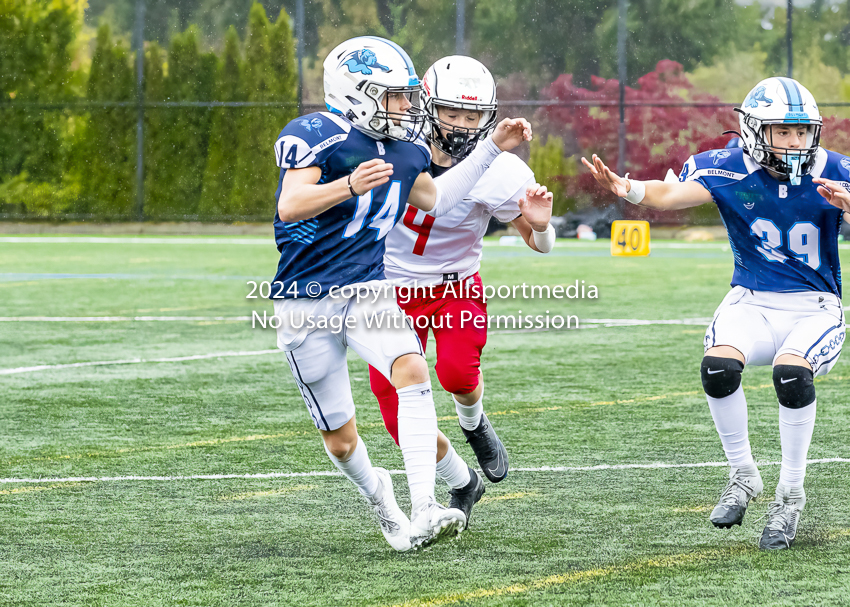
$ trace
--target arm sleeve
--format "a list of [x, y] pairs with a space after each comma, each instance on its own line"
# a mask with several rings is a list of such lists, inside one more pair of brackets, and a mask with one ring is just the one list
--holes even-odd
[[474, 151], [465, 159], [443, 175], [434, 180], [436, 187], [436, 202], [434, 207], [429, 213], [436, 217], [440, 217], [448, 213], [463, 200], [465, 196], [469, 193], [490, 165], [502, 151], [488, 138], [478, 145]]
[[528, 187], [536, 183], [534, 174], [527, 164], [514, 154], [504, 153], [497, 157], [473, 188], [468, 197], [485, 207], [488, 213], [503, 223], [507, 223], [515, 219], [521, 214], [518, 204], [519, 200], [523, 198]]

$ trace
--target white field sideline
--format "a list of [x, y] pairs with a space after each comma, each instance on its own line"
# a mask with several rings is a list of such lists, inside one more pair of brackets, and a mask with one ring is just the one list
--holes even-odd
[[[174, 357], [145, 359], [140, 358], [100, 361], [94, 361], [47, 365], [38, 365], [14, 368], [0, 369], [0, 375], [12, 375], [52, 370], [57, 370], [86, 367], [156, 363], [167, 363], [222, 358], [258, 356], [280, 353], [278, 349], [255, 351], [235, 351]], [[649, 325], [691, 325], [704, 326], [710, 322], [711, 318], [699, 318], [695, 319], [651, 320], [629, 319], [589, 319], [582, 321], [584, 328], [640, 326]], [[179, 318], [186, 321], [205, 320], [212, 318], [224, 320], [249, 320], [251, 317], [75, 317], [78, 322], [96, 322], [100, 319], [112, 319], [119, 318], [128, 320], [166, 318], [173, 321]], [[490, 334], [509, 334], [565, 331], [570, 329], [549, 329], [491, 330]], [[45, 317], [44, 322], [71, 322], [65, 317]], [[35, 317], [17, 317], [26, 319], [19, 322], [43, 322]], [[0, 321], [12, 322], [9, 317], [0, 319]]]
[[[44, 478], [0, 478], [0, 484], [66, 483], [87, 482], [118, 482], [151, 481], [169, 482], [199, 480], [219, 480], [238, 479], [255, 480], [313, 477], [334, 477], [343, 475], [336, 471], [310, 471], [308, 472], [278, 472], [266, 473], [154, 476], [74, 477]], [[667, 463], [658, 463], [612, 464], [603, 464], [591, 466], [568, 466], [558, 467], [552, 466], [511, 468], [511, 472], [552, 473], [572, 473], [644, 469], [654, 470], [713, 467], [727, 467], [729, 462]], [[850, 463], [850, 458], [828, 458], [807, 460], [807, 465], [836, 464]], [[761, 467], [782, 465], [779, 461], [756, 462]], [[389, 474], [400, 475], [405, 474], [404, 470], [391, 470]]]
[[[53, 237], [41, 236], [10, 236], [0, 237], [0, 244], [138, 244], [197, 245], [241, 245], [274, 247], [274, 239], [271, 235], [266, 238], [186, 237], [154, 237], [60, 236]], [[705, 249], [723, 251], [730, 251], [728, 242], [723, 241], [694, 243], [670, 241], [656, 241], [651, 243], [652, 249]], [[610, 248], [610, 241], [603, 239], [592, 241], [580, 241], [576, 239], [558, 239], [554, 246], [562, 248], [605, 249]], [[526, 245], [519, 241], [515, 244], [502, 244], [497, 240], [484, 239], [484, 245], [488, 247], [497, 247], [512, 248]], [[839, 249], [850, 249], [850, 244], [838, 244]]]

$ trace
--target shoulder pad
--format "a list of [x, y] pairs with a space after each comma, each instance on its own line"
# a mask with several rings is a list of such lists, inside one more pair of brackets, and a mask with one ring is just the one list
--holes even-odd
[[345, 119], [326, 112], [318, 112], [297, 118], [289, 123], [280, 134], [275, 144], [276, 164], [283, 169], [302, 168], [318, 164], [332, 152], [336, 147], [347, 139], [351, 126]]
[[745, 160], [743, 150], [739, 148], [711, 150], [690, 157], [684, 165], [679, 177], [679, 181], [692, 181], [704, 178], [719, 178], [738, 181], [743, 179], [756, 169], [757, 165], [750, 166]]
[[816, 157], [814, 166], [810, 174], [814, 178], [823, 177], [840, 183], [846, 189], [850, 192], [850, 158], [834, 151], [819, 148]]

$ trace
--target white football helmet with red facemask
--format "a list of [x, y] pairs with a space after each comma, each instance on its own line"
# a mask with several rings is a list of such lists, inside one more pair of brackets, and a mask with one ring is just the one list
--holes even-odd
[[[477, 60], [469, 57], [456, 55], [443, 58], [434, 63], [427, 71], [423, 79], [423, 92], [424, 108], [431, 123], [430, 142], [444, 153], [455, 159], [462, 159], [474, 149], [480, 139], [486, 138], [495, 128], [497, 104], [495, 82], [489, 70]], [[439, 107], [479, 111], [481, 115], [477, 125], [467, 128], [450, 125], [440, 120], [437, 109]]]

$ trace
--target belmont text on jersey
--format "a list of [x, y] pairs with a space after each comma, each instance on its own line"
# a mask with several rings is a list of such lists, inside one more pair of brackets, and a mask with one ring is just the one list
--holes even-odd
[[294, 222], [282, 222], [276, 210], [274, 221], [276, 243], [281, 255], [270, 298], [323, 297], [334, 287], [383, 278], [384, 239], [400, 218], [414, 181], [430, 165], [430, 150], [421, 139], [413, 143], [387, 139], [379, 141], [360, 132], [341, 116], [326, 112], [319, 112], [295, 119], [284, 128], [275, 144], [275, 154], [280, 173], [275, 199], [279, 199], [284, 176], [287, 170], [318, 166], [322, 172], [319, 183], [327, 183], [348, 175], [361, 163], [378, 157], [393, 165], [393, 173], [389, 182], [357, 197], [353, 197], [312, 218]]
[[842, 219], [842, 211], [828, 203], [817, 191], [811, 179], [821, 177], [839, 181], [850, 191], [850, 160], [840, 154], [819, 148], [813, 169], [798, 186], [773, 178], [741, 149], [711, 150], [692, 157], [685, 163], [679, 181], [697, 181], [708, 189], [717, 205], [727, 230], [735, 261], [732, 283], [755, 291], [786, 292], [816, 291], [833, 293], [841, 298], [841, 279], [837, 241]]

